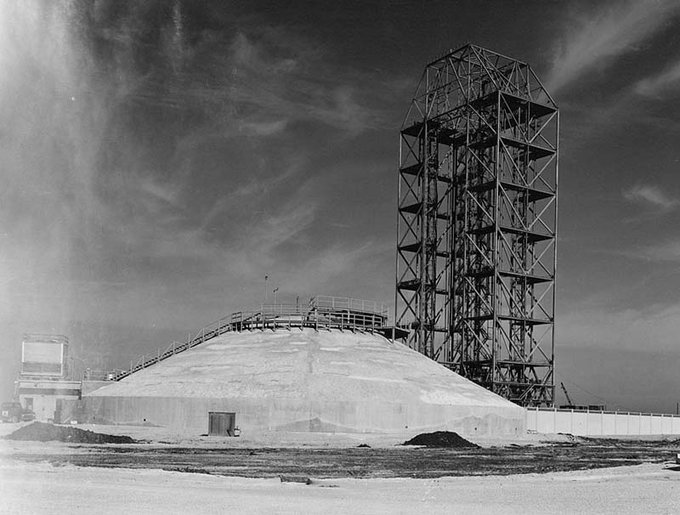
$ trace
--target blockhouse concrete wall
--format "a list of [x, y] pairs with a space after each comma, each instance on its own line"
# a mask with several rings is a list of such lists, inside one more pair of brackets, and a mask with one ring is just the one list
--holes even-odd
[[369, 400], [361, 402], [317, 402], [250, 399], [132, 397], [92, 397], [83, 399], [80, 423], [150, 424], [166, 427], [189, 434], [202, 434], [207, 432], [209, 411], [236, 412], [236, 424], [244, 434], [269, 431], [350, 433], [390, 433], [410, 431], [422, 432], [440, 430], [455, 431], [463, 435], [519, 435], [524, 433], [525, 427], [522, 418], [517, 416], [517, 410], [512, 408], [500, 408], [463, 407], [432, 405], [427, 407], [411, 406], [396, 402], [377, 404]]
[[228, 333], [84, 396], [78, 422], [129, 424], [153, 424], [192, 434], [207, 433], [208, 411], [236, 412], [236, 425], [245, 434], [264, 431], [374, 433], [449, 430], [465, 435], [520, 435], [526, 431], [525, 411], [520, 407], [484, 389], [401, 344], [370, 334], [306, 330]]

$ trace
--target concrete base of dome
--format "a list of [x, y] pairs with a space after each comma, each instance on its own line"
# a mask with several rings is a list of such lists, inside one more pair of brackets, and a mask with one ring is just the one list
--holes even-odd
[[207, 433], [209, 411], [236, 413], [236, 424], [244, 434], [266, 431], [344, 433], [391, 433], [447, 430], [470, 436], [520, 435], [525, 432], [525, 410], [477, 385], [403, 345], [373, 334], [308, 329], [227, 333], [84, 396], [76, 419], [81, 423], [154, 424], [190, 434]]
[[91, 397], [82, 399], [78, 412], [72, 416], [82, 423], [140, 425], [146, 424], [162, 426], [182, 433], [199, 435], [208, 432], [208, 412], [231, 412], [236, 414], [236, 424], [244, 434], [266, 431], [344, 433], [369, 433], [428, 432], [442, 430], [454, 431], [465, 436], [488, 436], [497, 435], [520, 436], [526, 432], [524, 409], [517, 407], [492, 407], [429, 405], [426, 410], [421, 406], [410, 406], [397, 402], [377, 404], [371, 401], [359, 402], [328, 402], [312, 404], [283, 400], [198, 398], [122, 397]]

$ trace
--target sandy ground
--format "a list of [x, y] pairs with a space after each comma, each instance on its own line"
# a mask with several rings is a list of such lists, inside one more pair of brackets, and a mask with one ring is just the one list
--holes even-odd
[[[54, 442], [17, 442], [0, 439], [0, 513], [38, 514], [45, 513], [275, 513], [473, 513], [477, 514], [496, 513], [680, 513], [680, 467], [674, 463], [675, 456], [664, 450], [664, 462], [590, 470], [497, 476], [442, 477], [434, 479], [379, 478], [361, 479], [312, 479], [311, 484], [284, 482], [277, 478], [259, 479], [148, 469], [80, 467], [58, 459], [58, 454], [90, 454], [93, 448]], [[151, 442], [140, 449], [159, 445], [197, 447], [242, 447], [255, 443], [244, 439], [180, 438], [160, 428], [112, 426], [78, 426], [86, 429], [113, 434], [125, 434]], [[354, 447], [363, 436], [313, 435], [307, 434], [268, 435], [269, 443], [294, 447]], [[567, 435], [528, 435], [518, 441], [492, 440], [477, 442], [488, 447], [503, 445], [537, 445], [544, 441], [563, 442], [573, 439]], [[8, 434], [23, 424], [0, 425], [0, 436]], [[21, 453], [33, 459], [17, 460], [16, 453]], [[267, 441], [259, 441], [257, 446], [266, 446]]]
[[648, 464], [631, 467], [538, 475], [444, 478], [423, 480], [411, 479], [340, 479], [316, 481], [312, 484], [284, 483], [277, 479], [244, 479], [151, 470], [80, 468], [69, 465], [58, 467], [45, 463], [22, 463], [3, 459], [0, 463], [0, 512], [21, 514], [64, 513], [277, 513], [486, 513], [680, 513], [680, 472], [665, 464]]

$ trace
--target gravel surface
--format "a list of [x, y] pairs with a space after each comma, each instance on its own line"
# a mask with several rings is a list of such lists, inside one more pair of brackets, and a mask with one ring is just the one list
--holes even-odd
[[4, 441], [4, 445], [0, 448], [0, 457], [28, 462], [47, 462], [62, 466], [70, 464], [78, 466], [104, 468], [160, 469], [168, 471], [191, 472], [221, 476], [235, 476], [259, 478], [276, 478], [293, 475], [309, 478], [433, 478], [449, 476], [479, 476], [525, 474], [581, 470], [663, 462], [674, 458], [680, 450], [678, 441], [629, 441], [594, 439], [578, 439], [571, 442], [540, 445], [512, 445], [508, 447], [473, 448], [436, 448], [420, 446], [415, 447], [396, 445], [390, 448], [356, 447], [350, 448], [202, 447], [155, 444], [117, 445], [100, 445]]

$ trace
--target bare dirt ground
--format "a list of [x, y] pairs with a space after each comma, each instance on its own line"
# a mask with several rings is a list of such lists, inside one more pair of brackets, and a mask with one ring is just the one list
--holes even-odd
[[453, 449], [395, 447], [391, 449], [357, 448], [205, 448], [147, 445], [77, 445], [50, 443], [38, 446], [24, 442], [15, 442], [4, 456], [9, 459], [33, 463], [48, 462], [56, 466], [71, 465], [86, 467], [148, 469], [258, 478], [289, 477], [321, 479], [334, 478], [432, 478], [448, 476], [473, 476], [506, 475], [569, 471], [666, 462], [680, 452], [678, 443], [660, 442], [623, 442], [604, 440], [581, 440], [573, 443], [542, 446], [514, 446], [501, 448]]
[[[588, 439], [557, 435], [551, 438], [539, 434], [512, 442], [485, 441], [479, 449], [438, 449], [379, 444], [379, 438], [366, 440], [343, 437], [336, 441], [329, 435], [309, 435], [307, 444], [301, 444], [302, 436], [297, 434], [258, 443], [237, 438], [219, 439], [204, 437], [170, 440], [147, 439], [146, 443], [130, 445], [102, 445], [0, 440], [0, 513], [42, 513], [58, 511], [74, 513], [110, 512], [134, 509], [135, 513], [225, 512], [229, 509], [258, 513], [341, 512], [381, 513], [448, 512], [513, 513], [578, 512], [611, 513], [680, 513], [680, 466], [675, 464], [675, 455], [680, 452], [680, 441], [659, 439], [653, 441]], [[136, 440], [145, 435], [159, 436], [156, 429], [136, 428]], [[106, 432], [106, 426], [98, 426], [97, 431]], [[9, 424], [0, 433], [9, 434]]]
[[341, 513], [438, 514], [465, 513], [486, 514], [605, 513], [628, 514], [680, 512], [680, 474], [661, 464], [651, 464], [594, 470], [522, 475], [423, 479], [327, 479], [305, 484], [269, 479], [253, 479], [172, 472], [153, 469], [123, 469], [85, 468], [68, 465], [56, 467], [46, 463], [25, 463], [2, 460], [0, 466], [0, 512], [24, 514], [157, 513], [319, 513], [330, 514]]
[[[558, 435], [553, 438], [543, 435], [505, 442], [484, 442], [480, 448], [434, 448], [403, 446], [392, 437], [388, 445], [380, 445], [379, 435], [361, 440], [348, 440], [346, 435], [335, 435], [339, 439], [334, 444], [333, 435], [297, 434], [279, 435], [278, 440], [249, 441], [238, 438], [198, 437], [194, 439], [159, 440], [156, 428], [128, 428], [139, 444], [88, 444], [0, 440], [0, 457], [25, 462], [48, 462], [60, 467], [67, 464], [84, 467], [147, 469], [257, 478], [293, 477], [298, 479], [355, 478], [432, 478], [448, 476], [472, 476], [505, 475], [570, 471], [667, 462], [680, 452], [680, 440], [625, 440], [580, 438]], [[122, 432], [125, 428], [113, 426], [80, 426], [102, 433]], [[1, 431], [9, 435], [9, 425], [4, 425]], [[301, 445], [299, 440], [305, 437], [308, 445]], [[25, 426], [22, 432], [40, 424]], [[67, 433], [75, 428], [62, 427]]]

